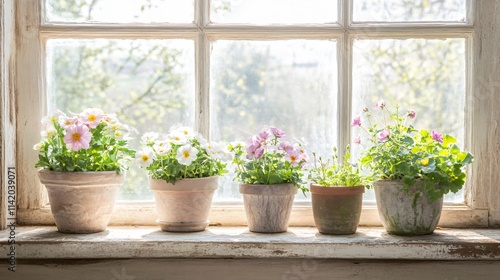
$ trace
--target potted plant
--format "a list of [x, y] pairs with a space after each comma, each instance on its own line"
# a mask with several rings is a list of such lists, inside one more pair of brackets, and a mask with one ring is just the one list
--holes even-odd
[[316, 161], [316, 154], [313, 153], [315, 159], [314, 168], [310, 169], [309, 178], [311, 180], [310, 191], [312, 195], [312, 205], [314, 220], [319, 232], [325, 234], [339, 235], [355, 233], [359, 222], [362, 208], [363, 194], [368, 181], [368, 176], [362, 175], [358, 167], [350, 162], [350, 154], [348, 145], [342, 164], [338, 162], [338, 157], [336, 148], [334, 148], [332, 157], [325, 162], [320, 156], [317, 164]]
[[190, 127], [173, 127], [167, 135], [150, 132], [143, 135], [141, 140], [145, 147], [142, 151], [138, 152], [136, 157], [139, 164], [147, 169], [150, 177], [150, 188], [154, 194], [157, 211], [159, 219], [157, 221], [162, 230], [174, 232], [192, 232], [205, 230], [209, 224], [208, 217], [214, 192], [218, 186], [218, 176], [226, 173], [226, 162], [231, 160], [231, 156], [225, 147], [216, 143], [208, 143], [200, 134], [194, 132]]
[[127, 136], [130, 130], [127, 125], [121, 123], [114, 114], [106, 114], [100, 109], [90, 108], [84, 110], [80, 113], [69, 116], [59, 111], [42, 119], [43, 129], [41, 142], [35, 145], [34, 149], [38, 151], [38, 161], [34, 166], [41, 169], [38, 173], [41, 183], [45, 185], [48, 193], [51, 209], [58, 231], [68, 233], [87, 233], [105, 231], [113, 210], [115, 199], [119, 188], [123, 183], [125, 178], [126, 160], [134, 157], [135, 151], [128, 148]]
[[[473, 157], [470, 153], [463, 151], [457, 146], [455, 138], [449, 135], [444, 135], [432, 130], [418, 130], [406, 123], [416, 118], [416, 112], [412, 110], [401, 112], [397, 104], [394, 109], [388, 110], [385, 100], [380, 100], [375, 106], [376, 112], [365, 108], [364, 112], [367, 122], [372, 125], [365, 127], [362, 120], [359, 116], [354, 119], [352, 126], [358, 126], [368, 133], [369, 140], [373, 145], [363, 152], [361, 161], [362, 165], [370, 167], [375, 178], [374, 187], [379, 214], [383, 224], [388, 233], [398, 235], [418, 235], [429, 234], [433, 232], [439, 220], [443, 202], [443, 195], [451, 191], [455, 193], [463, 187], [466, 179], [465, 166], [473, 162]], [[360, 141], [358, 136], [355, 142]]]
[[305, 193], [307, 189], [302, 186], [303, 167], [307, 160], [307, 154], [299, 144], [293, 144], [284, 140], [285, 132], [275, 127], [270, 127], [249, 139], [246, 148], [241, 144], [230, 145], [229, 151], [235, 152], [233, 162], [236, 166], [236, 172], [237, 178], [240, 182], [239, 190], [243, 195], [244, 204], [249, 230], [253, 232], [270, 233], [287, 231], [292, 204], [298, 188]]

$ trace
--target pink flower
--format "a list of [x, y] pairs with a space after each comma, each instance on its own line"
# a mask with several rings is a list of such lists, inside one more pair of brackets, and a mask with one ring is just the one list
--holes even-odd
[[274, 137], [281, 138], [282, 138], [286, 136], [286, 133], [278, 128], [271, 126], [270, 128], [271, 132], [276, 136]]
[[101, 121], [102, 120], [106, 117], [104, 113], [101, 109], [91, 108], [87, 109], [85, 109], [81, 114], [80, 116], [83, 123], [87, 124], [90, 128], [94, 128], [98, 126]]
[[359, 145], [361, 143], [361, 139], [359, 135], [355, 137], [353, 143], [354, 141], [354, 143]]
[[380, 99], [376, 104], [375, 102], [374, 109], [379, 109], [379, 107], [382, 111], [384, 109], [386, 105], [386, 101], [384, 99]]
[[76, 125], [78, 122], [78, 118], [76, 117], [70, 117], [72, 118], [66, 117], [60, 117], [59, 120], [59, 125], [60, 123], [61, 127], [66, 128], [71, 125]]
[[433, 129], [431, 133], [432, 135], [432, 139], [433, 139], [440, 143], [444, 143], [443, 142], [442, 134], [438, 133], [434, 130]]
[[261, 131], [263, 132], [259, 133], [258, 137], [262, 140], [260, 141], [266, 141], [268, 138], [270, 134], [268, 131]]
[[300, 151], [296, 150], [291, 150], [293, 151], [288, 152], [285, 158], [285, 160], [289, 161], [290, 162], [292, 166], [297, 166], [301, 160], [301, 156]]
[[248, 144], [251, 145], [256, 146], [256, 147], [261, 145], [262, 139], [258, 136], [254, 136], [248, 139]]
[[408, 115], [410, 119], [414, 119], [416, 116], [416, 111], [412, 109], [408, 110]]
[[293, 146], [290, 142], [286, 141], [280, 143], [280, 147], [283, 151], [287, 152], [292, 151], [294, 147]]
[[352, 127], [357, 126], [361, 126], [361, 117], [359, 116], [355, 118], [354, 119], [351, 125]]
[[391, 133], [390, 132], [388, 129], [384, 129], [379, 135], [379, 140], [380, 142], [384, 142], [389, 138]]
[[64, 138], [64, 143], [65, 141], [67, 149], [72, 149], [76, 151], [80, 150], [81, 148], [88, 149], [90, 141], [91, 141], [92, 135], [89, 129], [86, 125], [79, 124], [75, 125], [71, 125], [66, 128], [66, 134]]

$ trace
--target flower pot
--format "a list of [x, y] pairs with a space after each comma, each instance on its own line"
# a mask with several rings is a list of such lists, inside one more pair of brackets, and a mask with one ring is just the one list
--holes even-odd
[[125, 174], [118, 174], [114, 171], [86, 172], [57, 172], [45, 170], [40, 170], [38, 173], [41, 183], [44, 184], [48, 192], [51, 209], [58, 231], [65, 233], [89, 233], [100, 232], [105, 231], [113, 211], [116, 196], [119, 188], [123, 183], [125, 179]]
[[279, 184], [271, 185], [249, 184], [240, 184], [239, 190], [243, 195], [244, 205], [249, 229], [251, 232], [268, 233], [272, 233], [287, 232], [289, 220], [293, 201], [298, 189], [292, 184]]
[[431, 202], [426, 192], [420, 192], [416, 186], [410, 188], [410, 191], [405, 191], [402, 180], [378, 180], [374, 182], [374, 187], [379, 215], [383, 225], [389, 234], [410, 236], [415, 235], [423, 235], [433, 233], [438, 223], [441, 213], [443, 201], [443, 197], [433, 202]]
[[157, 222], [163, 231], [176, 232], [193, 232], [205, 230], [209, 223], [208, 218], [211, 206], [213, 195], [218, 186], [218, 176], [211, 176], [213, 177], [183, 179], [179, 180], [174, 184], [168, 183], [164, 180], [156, 179], [150, 179], [150, 187], [154, 195], [158, 216]]
[[311, 184], [310, 189], [312, 196], [312, 205], [314, 220], [319, 232], [323, 234], [339, 235], [352, 234], [356, 232], [359, 222], [361, 213], [363, 194], [365, 190], [365, 186], [351, 186], [353, 187], [337, 186], [327, 187], [315, 184]]

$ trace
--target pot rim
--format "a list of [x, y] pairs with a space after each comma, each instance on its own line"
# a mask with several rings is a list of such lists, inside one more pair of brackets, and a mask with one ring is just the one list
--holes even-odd
[[311, 182], [310, 187], [310, 191], [312, 194], [327, 195], [336, 195], [343, 196], [356, 195], [363, 194], [365, 191], [365, 186], [361, 185], [357, 186], [324, 186], [317, 184], [312, 184]]
[[126, 171], [121, 172], [123, 173], [118, 174], [115, 170], [105, 171], [69, 171], [65, 172], [57, 171], [46, 169], [40, 169], [39, 168], [38, 173], [42, 173], [51, 174], [49, 173], [56, 174], [66, 175], [75, 174], [85, 174], [94, 175], [98, 174], [115, 173], [115, 174], [120, 176], [125, 175]]
[[298, 192], [298, 188], [292, 183], [272, 184], [244, 184], [240, 183], [239, 188], [239, 193], [246, 195], [294, 195]]
[[162, 179], [154, 179], [149, 176], [149, 189], [154, 192], [187, 192], [214, 191], [218, 188], [219, 176], [214, 176], [205, 177], [197, 178], [188, 178], [177, 180], [175, 184], [169, 183]]

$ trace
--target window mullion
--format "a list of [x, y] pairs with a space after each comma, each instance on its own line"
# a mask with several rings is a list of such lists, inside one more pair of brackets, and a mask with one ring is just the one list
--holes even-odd
[[209, 67], [210, 44], [204, 31], [209, 21], [209, 6], [208, 1], [202, 0], [195, 0], [195, 23], [198, 28], [198, 35], [195, 44], [195, 53], [196, 57], [195, 62], [195, 69], [196, 77], [195, 81], [196, 85], [195, 110], [195, 128], [205, 137], [209, 140], [210, 122], [209, 78]]

